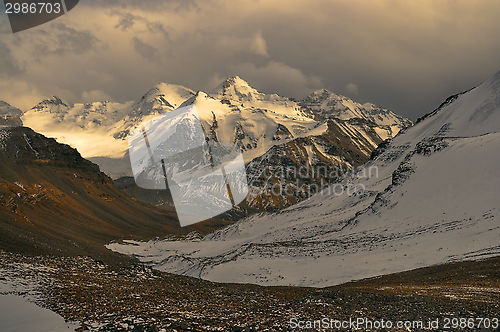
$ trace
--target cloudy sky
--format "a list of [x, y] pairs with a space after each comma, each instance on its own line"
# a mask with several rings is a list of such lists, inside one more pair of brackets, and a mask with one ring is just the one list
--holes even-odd
[[180, 84], [195, 90], [209, 91], [229, 76], [239, 75], [260, 91], [301, 98], [313, 91], [324, 88], [362, 102], [371, 102], [413, 119], [432, 110], [449, 95], [466, 90], [480, 83], [500, 69], [500, 1], [488, 0], [406, 0], [311, 0], [305, 1], [239, 0], [233, 1], [211, 0], [81, 0], [79, 5], [63, 17], [41, 26], [15, 34], [11, 31], [4, 7], [0, 7], [0, 98], [26, 111], [47, 96], [55, 95], [70, 102], [84, 102], [107, 100], [122, 102], [139, 98], [151, 87], [160, 82]]

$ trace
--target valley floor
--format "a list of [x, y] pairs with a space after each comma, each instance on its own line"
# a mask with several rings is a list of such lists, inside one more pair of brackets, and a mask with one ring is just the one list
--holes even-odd
[[19, 295], [55, 312], [74, 325], [79, 326], [79, 331], [281, 331], [292, 330], [290, 323], [292, 319], [310, 321], [324, 319], [345, 320], [360, 318], [397, 321], [427, 321], [439, 319], [440, 328], [435, 331], [444, 331], [443, 325], [446, 318], [500, 318], [500, 257], [471, 262], [462, 262], [430, 267], [324, 288], [286, 287], [266, 287], [248, 284], [221, 284], [190, 277], [180, 276], [157, 271], [138, 263], [125, 264], [113, 266], [85, 257], [69, 257], [29, 256], [0, 252], [0, 285], [1, 295]]

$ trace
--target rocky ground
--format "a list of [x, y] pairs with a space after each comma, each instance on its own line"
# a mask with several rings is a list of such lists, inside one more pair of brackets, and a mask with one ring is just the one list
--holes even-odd
[[138, 332], [161, 331], [289, 331], [291, 318], [305, 321], [324, 319], [346, 320], [362, 317], [398, 321], [422, 320], [426, 325], [429, 320], [452, 318], [500, 318], [500, 257], [476, 262], [464, 262], [433, 267], [359, 281], [322, 289], [294, 287], [265, 287], [241, 284], [218, 284], [194, 278], [163, 273], [137, 263], [111, 265], [86, 257], [29, 256], [0, 252], [0, 284], [11, 285], [9, 293], [28, 297], [57, 313], [69, 321], [79, 322], [80, 331], [134, 331]]

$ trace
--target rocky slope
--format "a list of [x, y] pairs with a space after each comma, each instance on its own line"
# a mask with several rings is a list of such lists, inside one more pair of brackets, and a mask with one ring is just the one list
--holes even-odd
[[[495, 258], [477, 262], [464, 262], [431, 267], [325, 288], [283, 287], [268, 287], [246, 284], [219, 284], [195, 278], [167, 274], [139, 265], [115, 267], [86, 257], [50, 257], [44, 256], [26, 257], [0, 251], [0, 269], [4, 278], [0, 280], [0, 286], [10, 286], [10, 294], [37, 297], [37, 303], [56, 312], [80, 331], [152, 332], [159, 331], [229, 331], [233, 332], [256, 331], [293, 331], [291, 324], [293, 318], [303, 321], [312, 321], [326, 318], [338, 321], [360, 318], [393, 322], [394, 327], [384, 331], [403, 331], [396, 327], [397, 322], [427, 325], [429, 320], [439, 321], [439, 328], [432, 328], [437, 331], [448, 331], [444, 324], [446, 319], [461, 318], [473, 318], [474, 328], [460, 328], [460, 331], [492, 331], [500, 312], [498, 304], [500, 299], [500, 258]], [[361, 323], [357, 328], [345, 328], [344, 331], [371, 331]], [[422, 331], [418, 326], [412, 325], [404, 331]]]
[[333, 119], [324, 120], [325, 131], [321, 134], [297, 138], [271, 148], [262, 156], [256, 158], [247, 164], [246, 168], [250, 191], [245, 206], [255, 207], [266, 210], [271, 209], [280, 209], [309, 198], [327, 187], [331, 184], [340, 181], [344, 175], [367, 161], [372, 151], [382, 140], [375, 130], [376, 125], [368, 120], [354, 118], [347, 120]]

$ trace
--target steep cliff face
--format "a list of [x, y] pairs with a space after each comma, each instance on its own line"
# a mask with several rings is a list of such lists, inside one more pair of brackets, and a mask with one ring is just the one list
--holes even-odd
[[369, 160], [372, 150], [383, 141], [373, 128], [378, 126], [369, 120], [359, 119], [342, 120], [338, 119], [327, 119], [323, 124], [326, 129], [322, 134], [297, 138], [271, 148], [263, 156], [253, 159], [247, 166], [247, 173], [250, 186], [250, 195], [246, 198], [245, 206], [261, 209], [278, 209], [286, 207], [308, 198], [317, 193], [331, 184], [339, 181], [343, 175]]
[[76, 150], [23, 127], [0, 129], [0, 249], [19, 252], [63, 254], [86, 254], [107, 255], [102, 245], [111, 240], [124, 237], [145, 238], [190, 232], [195, 230], [205, 233], [228, 223], [220, 220], [209, 220], [192, 227], [180, 228], [174, 212], [164, 210], [139, 202], [115, 187], [111, 179], [99, 170], [98, 166], [82, 158]]

